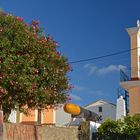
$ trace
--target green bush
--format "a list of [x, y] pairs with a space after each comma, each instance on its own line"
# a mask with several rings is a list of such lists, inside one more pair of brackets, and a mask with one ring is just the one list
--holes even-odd
[[113, 134], [115, 134], [121, 137], [126, 136], [133, 137], [137, 137], [135, 138], [140, 139], [140, 114], [136, 114], [132, 116], [127, 116], [123, 119], [125, 120], [120, 120], [116, 121], [112, 120], [106, 120], [98, 129], [99, 135], [100, 135], [109, 139]]

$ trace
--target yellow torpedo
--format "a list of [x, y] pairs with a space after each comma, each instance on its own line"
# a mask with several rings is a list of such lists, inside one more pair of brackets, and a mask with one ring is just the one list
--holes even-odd
[[76, 105], [71, 103], [67, 103], [66, 105], [65, 103], [64, 110], [65, 112], [73, 115], [79, 115], [81, 111], [80, 107]]

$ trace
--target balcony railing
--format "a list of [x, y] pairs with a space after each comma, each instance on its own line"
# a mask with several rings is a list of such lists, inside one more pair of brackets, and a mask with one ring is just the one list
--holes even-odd
[[[135, 68], [131, 68], [131, 70], [129, 69], [126, 70], [120, 69], [120, 82], [129, 81], [131, 81], [140, 80], [140, 74], [140, 70], [139, 70]], [[133, 77], [130, 75], [133, 74]], [[136, 74], [137, 76], [135, 76]], [[139, 76], [138, 76], [138, 75], [139, 75]]]
[[124, 70], [120, 69], [120, 80], [121, 82], [126, 81], [130, 81], [131, 79], [131, 71], [129, 70]]

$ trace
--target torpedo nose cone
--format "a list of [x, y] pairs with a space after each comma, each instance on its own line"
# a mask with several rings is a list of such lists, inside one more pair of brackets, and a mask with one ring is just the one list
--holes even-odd
[[64, 110], [65, 112], [73, 115], [79, 115], [80, 113], [80, 107], [76, 105], [71, 103], [67, 103], [66, 105], [65, 103]]

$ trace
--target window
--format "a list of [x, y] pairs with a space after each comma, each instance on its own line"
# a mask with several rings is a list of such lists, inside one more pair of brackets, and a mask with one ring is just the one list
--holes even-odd
[[99, 112], [102, 112], [102, 107], [99, 107]]

